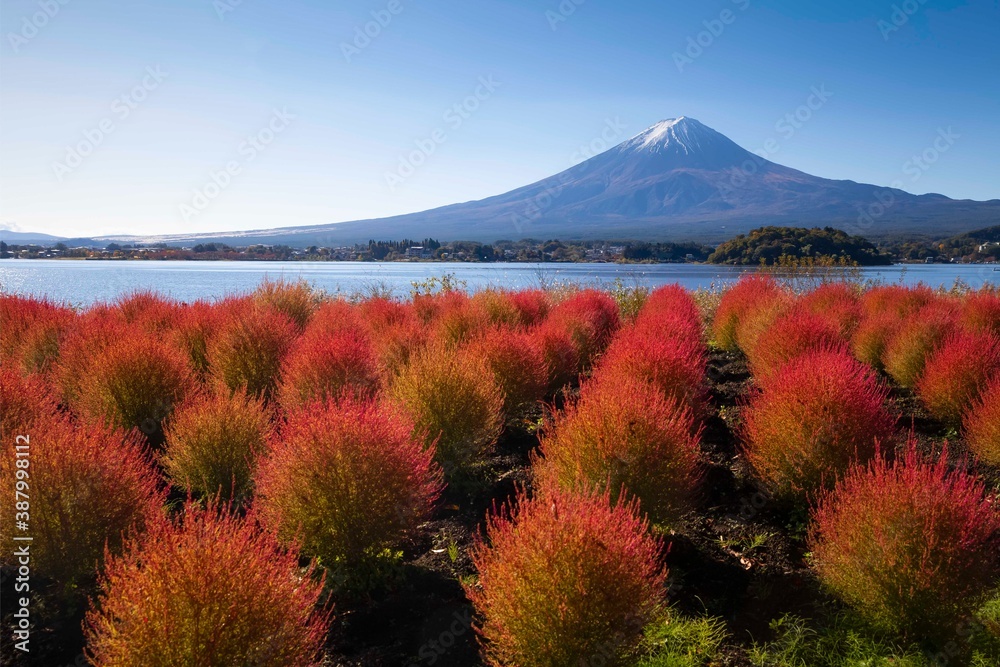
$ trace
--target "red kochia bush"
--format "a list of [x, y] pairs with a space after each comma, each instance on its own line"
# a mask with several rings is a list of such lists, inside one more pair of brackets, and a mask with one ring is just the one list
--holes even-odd
[[798, 357], [762, 383], [760, 390], [751, 397], [744, 411], [743, 437], [747, 457], [766, 486], [779, 496], [801, 499], [823, 486], [830, 486], [856, 461], [865, 462], [873, 456], [878, 442], [888, 443], [894, 435], [895, 418], [886, 407], [887, 388], [880, 384], [871, 370], [841, 351], [816, 351]]
[[823, 318], [835, 326], [844, 339], [850, 339], [861, 321], [863, 314], [863, 309], [860, 302], [858, 289], [853, 285], [843, 282], [830, 282], [822, 285], [802, 296], [799, 300], [800, 307]]
[[980, 459], [994, 466], [1000, 466], [1000, 376], [996, 376], [982, 391], [979, 400], [973, 403], [966, 412], [963, 422], [965, 440], [969, 447]]
[[240, 392], [233, 394], [224, 392], [216, 395], [202, 394], [180, 406], [168, 422], [165, 434], [166, 448], [161, 463], [175, 486], [205, 496], [221, 493], [222, 497], [239, 501], [250, 493], [257, 456], [261, 453], [272, 432], [271, 415], [261, 400], [249, 397]]
[[549, 381], [548, 368], [542, 348], [538, 340], [524, 331], [493, 326], [478, 335], [463, 348], [462, 353], [485, 362], [504, 395], [504, 410], [508, 417], [521, 417], [545, 396]]
[[659, 563], [660, 546], [650, 535], [635, 503], [611, 503], [608, 495], [593, 495], [551, 490], [531, 500], [521, 493], [514, 504], [489, 517], [485, 537], [478, 540], [472, 556], [480, 577], [475, 584], [466, 584], [466, 591], [481, 619], [478, 629], [486, 663], [493, 666], [548, 667], [559, 665], [623, 665], [642, 636], [642, 628], [654, 618], [664, 600], [666, 570]]
[[[30, 485], [31, 565], [33, 575], [53, 579], [65, 596], [92, 584], [107, 548], [112, 554], [119, 552], [125, 532], [140, 529], [157, 515], [162, 495], [157, 491], [158, 477], [136, 435], [94, 424], [73, 424], [66, 418], [49, 415], [35, 420], [30, 424]], [[18, 469], [13, 454], [13, 444], [5, 443], [0, 468], [0, 483], [13, 494]], [[11, 544], [15, 515], [12, 506], [10, 512], [0, 513], [0, 537], [4, 544]], [[12, 551], [5, 549], [1, 558], [10, 564]]]
[[542, 350], [548, 372], [548, 388], [550, 393], [555, 392], [567, 385], [573, 384], [578, 378], [580, 364], [578, 351], [572, 336], [561, 324], [550, 321], [546, 321], [530, 330], [530, 335], [537, 340]]
[[69, 308], [41, 299], [27, 298], [14, 295], [0, 295], [0, 324], [2, 331], [0, 338], [0, 363], [19, 367], [24, 372], [47, 371], [58, 356], [60, 342], [75, 320], [75, 313]]
[[12, 446], [17, 435], [30, 434], [31, 425], [39, 418], [49, 418], [56, 414], [58, 409], [54, 398], [45, 382], [37, 375], [24, 376], [14, 369], [3, 366], [0, 370], [0, 457], [14, 459]]
[[966, 295], [961, 306], [960, 322], [963, 327], [970, 331], [986, 333], [992, 332], [1000, 337], [1000, 292], [994, 291], [989, 291], [985, 289]]
[[608, 294], [592, 289], [573, 294], [553, 308], [549, 315], [549, 319], [556, 326], [560, 326], [570, 334], [576, 347], [581, 370], [588, 367], [606, 347], [621, 323], [617, 304]]
[[286, 354], [298, 336], [298, 327], [292, 319], [274, 309], [250, 306], [231, 308], [208, 346], [208, 356], [210, 371], [218, 384], [232, 391], [244, 390], [258, 397], [270, 398], [278, 380], [281, 364]]
[[656, 289], [648, 296], [635, 321], [635, 327], [637, 331], [669, 337], [678, 337], [693, 341], [701, 341], [703, 334], [702, 316], [691, 292], [678, 285], [667, 285]]
[[142, 537], [130, 540], [124, 555], [111, 559], [102, 579], [102, 591], [85, 622], [88, 658], [99, 667], [138, 665], [172, 667], [179, 665], [249, 665], [273, 667], [301, 667], [320, 664], [320, 653], [330, 624], [330, 614], [317, 607], [324, 585], [315, 579], [313, 565], [301, 570], [296, 553], [284, 550], [269, 533], [259, 531], [250, 520], [244, 521], [212, 506], [204, 510], [191, 503], [177, 522], [159, 521]]
[[393, 377], [408, 363], [410, 356], [424, 345], [427, 333], [412, 304], [406, 304], [382, 298], [374, 298], [362, 302], [358, 307], [359, 317], [369, 336], [383, 371], [387, 378]]
[[797, 306], [778, 318], [773, 324], [764, 331], [756, 345], [746, 351], [753, 374], [759, 378], [767, 377], [779, 370], [782, 366], [800, 356], [811, 351], [825, 349], [847, 350], [847, 345], [836, 323]]
[[114, 301], [114, 308], [125, 323], [152, 333], [160, 333], [168, 331], [176, 325], [180, 307], [177, 302], [149, 290], [137, 290], [121, 296]]
[[870, 316], [885, 312], [891, 312], [902, 318], [915, 312], [925, 306], [941, 299], [933, 290], [925, 286], [907, 287], [899, 285], [875, 286], [862, 294], [860, 300], [865, 316]]
[[1000, 526], [996, 509], [984, 497], [984, 484], [966, 473], [950, 471], [944, 453], [935, 463], [921, 461], [912, 443], [902, 460], [890, 463], [879, 457], [868, 467], [855, 467], [835, 489], [823, 497], [814, 515], [814, 528], [809, 540], [816, 570], [822, 583], [877, 625], [921, 640], [952, 633], [958, 621], [971, 612], [994, 584], [996, 573], [996, 539]]
[[265, 309], [272, 309], [284, 314], [293, 321], [300, 329], [304, 329], [309, 322], [317, 306], [317, 297], [310, 285], [304, 280], [299, 280], [294, 282], [281, 279], [275, 281], [265, 278], [251, 295], [254, 303]]
[[313, 402], [336, 398], [347, 391], [361, 396], [370, 396], [377, 390], [380, 380], [379, 363], [375, 352], [367, 337], [362, 332], [345, 330], [334, 334], [311, 330], [298, 339], [289, 352], [283, 364], [278, 396], [279, 403], [287, 410], [295, 410]]
[[1000, 336], [990, 333], [971, 333], [960, 331], [946, 339], [940, 347], [928, 356], [916, 388], [918, 394], [930, 413], [939, 419], [955, 426], [959, 426], [963, 414], [978, 397], [979, 393], [993, 375], [1000, 373]]
[[550, 304], [549, 295], [543, 290], [523, 290], [510, 293], [510, 299], [519, 314], [521, 323], [526, 326], [533, 326], [543, 321], [549, 312]]
[[903, 320], [886, 347], [883, 359], [883, 365], [887, 373], [903, 387], [913, 387], [922, 373], [927, 358], [956, 328], [956, 312], [949, 304], [931, 303], [908, 316]]
[[622, 328], [601, 359], [593, 375], [594, 380], [620, 375], [637, 378], [650, 382], [669, 399], [678, 401], [687, 406], [697, 418], [704, 410], [707, 391], [705, 349], [700, 340], [682, 336], [666, 337], [638, 330], [638, 322], [635, 327]]
[[590, 381], [583, 386], [579, 401], [556, 414], [541, 443], [541, 457], [535, 463], [537, 478], [547, 488], [554, 485], [566, 489], [583, 488], [608, 490], [615, 499], [622, 490], [639, 498], [642, 508], [657, 523], [676, 523], [689, 508], [699, 480], [699, 439], [691, 412], [676, 401], [668, 399], [650, 383], [622, 374]]
[[441, 470], [433, 463], [434, 447], [426, 447], [413, 433], [413, 423], [386, 405], [347, 397], [338, 403], [317, 404], [291, 415], [258, 468], [257, 497], [263, 520], [285, 541], [301, 540], [302, 551], [350, 576], [353, 569], [376, 564], [428, 515], [441, 489]]
[[724, 293], [714, 316], [712, 330], [712, 336], [717, 345], [728, 352], [738, 350], [737, 330], [745, 314], [758, 311], [763, 306], [780, 297], [783, 293], [781, 286], [770, 276], [754, 274], [746, 274]]
[[208, 342], [216, 330], [222, 314], [221, 309], [205, 301], [196, 301], [188, 305], [183, 306], [178, 313], [176, 322], [172, 332], [173, 338], [182, 349], [186, 351], [192, 366], [201, 376], [208, 371], [208, 363], [207, 352]]
[[87, 418], [107, 421], [124, 429], [137, 428], [155, 441], [160, 433], [161, 423], [192, 388], [193, 377], [186, 355], [178, 348], [162, 341], [153, 334], [134, 329], [127, 328], [117, 332], [116, 338], [97, 350], [81, 373], [79, 380], [79, 392], [70, 402], [71, 408], [78, 414]]
[[880, 371], [884, 369], [882, 360], [889, 342], [894, 336], [902, 321], [902, 317], [891, 311], [885, 311], [865, 317], [859, 324], [852, 336], [850, 344], [854, 357]]

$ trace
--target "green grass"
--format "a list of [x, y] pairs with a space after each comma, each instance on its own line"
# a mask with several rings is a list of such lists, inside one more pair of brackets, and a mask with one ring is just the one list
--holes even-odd
[[652, 624], [646, 628], [642, 649], [643, 657], [635, 663], [635, 667], [703, 667], [710, 664], [718, 655], [720, 647], [728, 636], [722, 619], [708, 617], [688, 618], [682, 616], [674, 610], [669, 610], [662, 619]]

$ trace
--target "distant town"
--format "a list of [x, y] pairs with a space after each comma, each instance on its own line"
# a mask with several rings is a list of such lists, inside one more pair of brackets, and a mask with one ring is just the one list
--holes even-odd
[[877, 243], [830, 228], [762, 227], [714, 247], [696, 243], [613, 241], [506, 240], [489, 243], [466, 241], [441, 242], [435, 239], [388, 241], [371, 240], [367, 243], [348, 246], [295, 248], [287, 245], [256, 244], [244, 246], [233, 246], [217, 242], [201, 243], [188, 247], [171, 246], [163, 243], [143, 244], [108, 243], [102, 247], [87, 245], [75, 246], [60, 242], [49, 245], [16, 245], [0, 241], [0, 258], [17, 259], [252, 261], [478, 262], [711, 263], [742, 265], [766, 265], [805, 262], [871, 265], [894, 263], [991, 263], [1000, 261], [1000, 225], [944, 239], [906, 239], [884, 240]]

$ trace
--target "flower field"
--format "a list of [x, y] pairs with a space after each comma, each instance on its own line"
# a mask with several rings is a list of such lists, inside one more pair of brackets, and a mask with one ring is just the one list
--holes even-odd
[[[689, 292], [677, 287], [462, 292], [445, 281], [404, 301], [379, 297], [334, 300], [301, 283], [266, 282], [252, 293], [187, 304], [142, 291], [82, 310], [28, 297], [0, 295], [0, 520], [4, 648], [1, 664], [141, 666], [282, 666], [731, 667], [999, 665], [1000, 657], [1000, 292], [820, 282], [796, 289], [757, 273], [720, 292]], [[30, 594], [30, 658], [9, 649], [17, 598]], [[14, 550], [30, 539], [30, 586]], [[15, 507], [15, 488], [28, 499]]]

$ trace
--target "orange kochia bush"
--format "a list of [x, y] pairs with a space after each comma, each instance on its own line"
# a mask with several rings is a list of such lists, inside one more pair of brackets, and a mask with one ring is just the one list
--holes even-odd
[[472, 557], [479, 574], [478, 582], [464, 586], [480, 618], [479, 631], [486, 663], [495, 666], [543, 667], [587, 664], [620, 665], [641, 639], [644, 626], [654, 618], [664, 601], [666, 571], [660, 563], [660, 544], [649, 535], [646, 521], [641, 519], [636, 503], [612, 503], [607, 494], [588, 494], [551, 489], [533, 499], [520, 494], [514, 502], [489, 518], [485, 536], [477, 541]]
[[578, 401], [555, 415], [545, 431], [540, 450], [541, 456], [535, 460], [536, 475], [540, 484], [547, 488], [554, 486], [569, 490], [579, 488], [607, 490], [614, 499], [622, 492], [638, 497], [644, 510], [658, 523], [676, 523], [690, 507], [700, 478], [699, 463], [699, 438], [690, 409], [674, 399], [669, 399], [651, 383], [624, 375], [614, 375], [584, 384]]
[[883, 365], [886, 371], [896, 382], [905, 387], [913, 387], [920, 377], [927, 358], [957, 327], [957, 314], [953, 305], [945, 302], [932, 302], [907, 316], [900, 324], [886, 346], [883, 358]]
[[299, 335], [298, 325], [291, 318], [277, 310], [240, 301], [225, 305], [225, 316], [218, 329], [209, 341], [207, 352], [210, 371], [219, 387], [233, 391], [245, 390], [252, 395], [269, 399], [275, 389], [284, 357]]
[[257, 502], [263, 521], [288, 543], [299, 540], [304, 553], [346, 573], [383, 560], [388, 549], [396, 548], [405, 535], [428, 517], [442, 488], [440, 468], [434, 463], [434, 445], [427, 447], [414, 433], [413, 423], [389, 405], [345, 395], [339, 403], [317, 403], [290, 414], [260, 464], [256, 480]]
[[886, 405], [888, 389], [879, 382], [871, 370], [842, 351], [815, 351], [798, 357], [764, 381], [745, 405], [742, 433], [746, 455], [764, 484], [777, 495], [802, 500], [824, 486], [831, 486], [855, 461], [866, 462], [874, 455], [878, 442], [889, 444], [895, 433], [895, 416]]
[[548, 319], [552, 326], [558, 327], [570, 334], [576, 348], [579, 365], [578, 371], [589, 367], [599, 354], [603, 352], [621, 323], [617, 303], [606, 293], [591, 289], [575, 293], [558, 304], [550, 311]]
[[61, 339], [74, 323], [76, 316], [72, 309], [45, 300], [2, 294], [0, 298], [0, 323], [4, 332], [0, 339], [0, 361], [5, 365], [13, 365], [25, 372], [48, 371], [58, 356]]
[[740, 346], [737, 333], [743, 319], [750, 313], [755, 313], [774, 303], [783, 299], [786, 295], [780, 285], [772, 277], [748, 273], [726, 290], [719, 304], [713, 320], [712, 335], [717, 345], [728, 351], [736, 351]]
[[255, 665], [271, 667], [318, 667], [331, 616], [319, 606], [324, 583], [316, 579], [313, 566], [300, 568], [298, 555], [280, 546], [272, 534], [258, 529], [251, 518], [243, 520], [212, 504], [205, 510], [190, 502], [176, 521], [162, 519], [153, 523], [146, 534], [130, 539], [123, 555], [111, 558], [103, 575], [101, 593], [86, 618], [87, 654], [93, 664], [101, 667], [201, 665]]
[[1000, 336], [990, 332], [974, 333], [959, 331], [949, 337], [928, 357], [916, 386], [917, 393], [932, 415], [956, 427], [961, 423], [962, 415], [978, 397], [980, 392], [993, 375], [1000, 374]]
[[997, 375], [982, 391], [978, 400], [968, 407], [963, 422], [963, 428], [965, 439], [969, 447], [980, 459], [994, 466], [1000, 466], [1000, 375]]
[[997, 541], [1000, 521], [994, 505], [986, 499], [983, 483], [967, 473], [951, 470], [944, 454], [935, 462], [921, 461], [912, 442], [901, 460], [891, 463], [878, 456], [869, 467], [859, 466], [850, 471], [833, 491], [824, 495], [814, 515], [814, 527], [809, 541], [817, 574], [824, 585], [854, 607], [875, 625], [918, 639], [953, 639], [957, 623], [976, 608], [977, 603], [993, 589], [997, 574]]
[[543, 350], [538, 340], [528, 332], [502, 327], [490, 327], [477, 335], [464, 346], [461, 353], [471, 356], [475, 360], [483, 360], [504, 395], [504, 411], [508, 417], [521, 417], [537, 403], [545, 397], [549, 383], [549, 374]]
[[798, 303], [784, 311], [768, 326], [761, 331], [753, 347], [744, 349], [747, 355], [751, 369], [757, 378], [765, 378], [777, 372], [781, 367], [799, 356], [814, 350], [847, 350], [847, 344], [841, 333], [837, 323], [807, 310]]
[[299, 409], [310, 403], [335, 398], [345, 393], [353, 393], [363, 397], [373, 395], [379, 387], [381, 377], [377, 355], [367, 336], [362, 331], [349, 329], [331, 333], [322, 330], [308, 331], [294, 343], [283, 364], [278, 394], [279, 403], [287, 410]]

